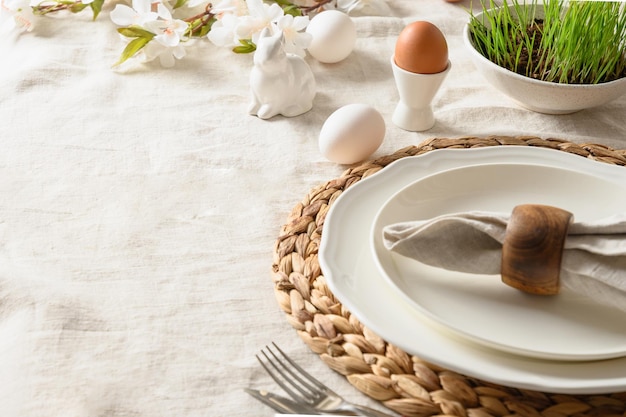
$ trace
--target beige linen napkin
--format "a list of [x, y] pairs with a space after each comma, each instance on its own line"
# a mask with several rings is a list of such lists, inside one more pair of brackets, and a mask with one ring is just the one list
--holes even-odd
[[[500, 274], [501, 255], [509, 214], [474, 211], [470, 212], [444, 215], [428, 220], [397, 223], [386, 226], [383, 230], [383, 239], [385, 248], [428, 265], [455, 271], [479, 274]], [[626, 313], [626, 212], [605, 219], [589, 222], [573, 222], [569, 227], [565, 243], [561, 267], [560, 279], [561, 287], [593, 299], [598, 302], [618, 308]]]

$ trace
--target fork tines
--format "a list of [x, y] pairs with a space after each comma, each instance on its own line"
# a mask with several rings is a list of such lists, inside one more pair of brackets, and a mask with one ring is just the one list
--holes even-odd
[[303, 369], [283, 352], [276, 344], [272, 342], [272, 346], [267, 346], [260, 352], [264, 359], [257, 355], [255, 356], [262, 366], [281, 388], [291, 396], [310, 403], [319, 397], [318, 392], [326, 390], [328, 388], [317, 380]]

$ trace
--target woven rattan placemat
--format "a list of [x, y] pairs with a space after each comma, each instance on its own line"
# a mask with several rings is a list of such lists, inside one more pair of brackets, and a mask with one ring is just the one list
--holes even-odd
[[338, 196], [353, 184], [403, 157], [413, 156], [439, 149], [516, 145], [542, 147], [570, 153], [615, 165], [626, 165], [626, 150], [617, 150], [597, 144], [577, 144], [558, 139], [544, 139], [530, 136], [520, 137], [492, 136], [488, 137], [435, 138], [346, 170], [341, 176], [313, 189], [294, 207], [275, 244], [272, 276], [277, 300], [287, 319], [307, 345], [332, 369], [346, 376], [350, 383], [362, 392], [390, 409], [407, 417], [442, 415], [466, 417], [507, 416], [558, 417], [563, 416], [626, 417], [626, 392], [601, 395], [569, 395], [545, 393], [502, 386], [465, 376], [428, 363], [408, 354], [374, 334], [363, 325], [336, 299], [327, 286], [318, 262], [318, 250], [326, 214]]

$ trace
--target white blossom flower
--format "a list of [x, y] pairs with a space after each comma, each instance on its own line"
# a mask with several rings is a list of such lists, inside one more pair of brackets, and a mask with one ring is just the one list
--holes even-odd
[[248, 14], [248, 9], [245, 0], [222, 0], [211, 8], [211, 10], [215, 15], [220, 16], [227, 13], [229, 14], [233, 14], [237, 16], [242, 16]]
[[128, 26], [135, 25], [143, 27], [147, 22], [153, 21], [158, 18], [158, 14], [152, 11], [152, 0], [132, 0], [132, 8], [128, 6], [120, 4], [117, 4], [113, 11], [110, 13], [110, 17], [113, 22], [120, 26]]
[[[223, 0], [211, 10], [217, 15], [217, 20], [212, 26], [208, 36], [209, 40], [217, 46], [231, 47], [239, 45], [239, 40], [246, 39], [250, 39], [254, 42], [257, 42], [261, 31], [265, 28], [272, 28], [284, 14], [282, 8], [276, 3], [269, 5], [260, 0]], [[302, 40], [291, 37], [294, 44], [303, 44]], [[286, 28], [289, 29], [291, 25], [286, 23]]]
[[285, 15], [280, 17], [276, 23], [277, 29], [283, 32], [285, 51], [291, 53], [304, 57], [305, 55], [305, 50], [310, 44], [312, 40], [312, 37], [309, 33], [303, 32], [309, 22], [309, 16], [299, 16], [295, 17], [291, 15]]
[[246, 3], [250, 15], [242, 17], [236, 29], [236, 36], [240, 39], [250, 39], [255, 43], [257, 43], [260, 33], [264, 28], [268, 28], [280, 18], [284, 15], [284, 12], [278, 4], [274, 3], [270, 5], [266, 4], [261, 0], [247, 0]]
[[175, 46], [167, 46], [157, 41], [158, 42], [150, 41], [143, 50], [147, 62], [159, 58], [160, 64], [164, 67], [169, 68], [175, 66], [175, 59], [181, 59], [187, 55], [183, 45], [179, 44]]
[[236, 35], [237, 27], [239, 26], [242, 16], [248, 15], [248, 9], [245, 0], [222, 0], [210, 10], [215, 15], [217, 20], [214, 22], [208, 35], [209, 40], [216, 45], [222, 47], [232, 47], [239, 44], [239, 40]]
[[200, 5], [205, 5], [209, 3], [207, 0], [190, 0], [185, 3], [185, 5], [189, 8], [194, 8]]
[[217, 46], [224, 47], [233, 47], [239, 43], [236, 34], [237, 27], [240, 21], [240, 17], [229, 13], [223, 15], [220, 19], [214, 22], [207, 36], [210, 41]]
[[159, 19], [144, 23], [144, 27], [157, 35], [152, 39], [158, 42], [165, 46], [174, 47], [178, 45], [189, 26], [185, 21], [173, 18], [171, 12], [162, 4], [158, 4], [157, 11]]
[[19, 30], [29, 32], [33, 30], [35, 26], [35, 18], [32, 7], [35, 0], [0, 0], [0, 28], [3, 31]]
[[175, 59], [181, 59], [187, 54], [181, 42], [189, 26], [185, 21], [173, 18], [171, 13], [167, 7], [162, 4], [158, 4], [157, 8], [157, 12], [159, 19], [147, 22], [143, 25], [146, 29], [155, 34], [154, 38], [144, 47], [144, 52], [147, 62], [158, 57], [163, 67], [172, 67], [175, 63]]
[[382, 16], [391, 15], [391, 9], [385, 0], [337, 0], [337, 8], [349, 14], [359, 14], [363, 15], [367, 14], [372, 15], [378, 15]]

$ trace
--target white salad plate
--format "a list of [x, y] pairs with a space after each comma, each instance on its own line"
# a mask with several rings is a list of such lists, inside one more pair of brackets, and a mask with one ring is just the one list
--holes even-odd
[[570, 211], [578, 221], [600, 220], [626, 210], [626, 169], [615, 167], [606, 175], [579, 170], [533, 163], [492, 163], [461, 167], [440, 172], [421, 178], [393, 195], [381, 208], [372, 227], [371, 241], [374, 260], [382, 274], [404, 299], [429, 318], [472, 341], [512, 353], [545, 359], [571, 361], [608, 359], [626, 356], [626, 314], [577, 294], [563, 290], [556, 296], [532, 296], [502, 284], [500, 275], [482, 275], [456, 272], [430, 266], [387, 250], [383, 243], [383, 228], [394, 223], [426, 220], [442, 215], [476, 210], [509, 214], [516, 205], [528, 203], [550, 205]]
[[475, 149], [431, 151], [421, 156], [403, 158], [387, 166], [378, 173], [358, 182], [343, 192], [331, 207], [325, 220], [319, 251], [319, 261], [329, 288], [345, 307], [365, 325], [384, 339], [411, 354], [438, 365], [463, 374], [506, 386], [558, 393], [577, 394], [593, 394], [625, 391], [626, 387], [626, 357], [594, 361], [558, 361], [535, 358], [489, 347], [485, 344], [475, 343], [431, 319], [420, 311], [388, 281], [378, 269], [370, 247], [371, 228], [380, 209], [392, 196], [405, 187], [427, 176], [452, 169], [484, 164], [532, 164], [582, 172], [590, 176], [613, 179], [614, 184], [626, 183], [626, 169], [589, 160], [563, 152], [531, 147], [505, 146]]

